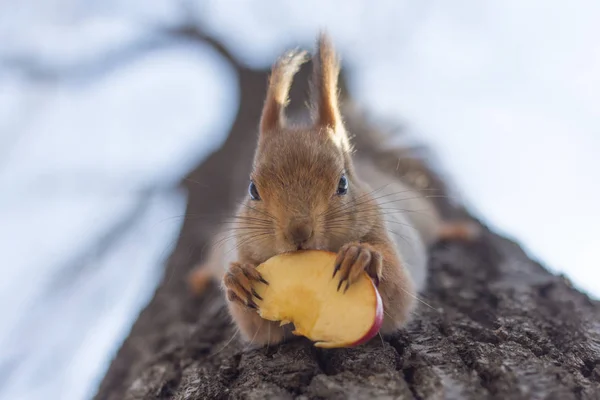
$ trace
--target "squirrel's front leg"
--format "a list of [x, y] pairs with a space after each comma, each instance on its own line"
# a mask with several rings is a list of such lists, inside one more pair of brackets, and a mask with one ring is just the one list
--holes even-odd
[[258, 306], [256, 302], [260, 302], [261, 298], [252, 288], [252, 282], [259, 281], [268, 284], [252, 264], [232, 263], [223, 278], [223, 287], [226, 295], [229, 311], [232, 317], [245, 341], [253, 345], [261, 346], [272, 344], [276, 344], [284, 340], [286, 336], [285, 328], [280, 327], [278, 323], [266, 320], [260, 317], [257, 312]]
[[345, 291], [363, 272], [367, 272], [373, 279], [377, 286], [383, 302], [384, 320], [381, 330], [382, 334], [389, 334], [395, 332], [407, 322], [415, 306], [416, 298], [415, 287], [408, 271], [402, 264], [395, 250], [390, 244], [384, 243], [353, 242], [345, 245], [339, 250], [334, 269], [333, 275], [339, 279], [338, 290]]

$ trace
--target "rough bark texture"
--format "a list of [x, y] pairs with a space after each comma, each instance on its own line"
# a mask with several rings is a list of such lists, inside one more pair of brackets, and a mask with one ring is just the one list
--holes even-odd
[[[254, 350], [247, 349], [237, 341], [218, 289], [212, 285], [201, 298], [193, 298], [188, 292], [185, 280], [190, 269], [201, 260], [206, 242], [222, 215], [234, 205], [235, 194], [246, 185], [247, 170], [254, 149], [255, 131], [265, 90], [267, 72], [248, 70], [238, 65], [241, 93], [241, 106], [227, 143], [182, 182], [190, 194], [187, 217], [176, 249], [171, 258], [163, 281], [148, 307], [142, 312], [112, 364], [95, 398], [112, 400], [133, 399], [441, 399], [483, 398], [516, 399], [548, 398], [557, 399], [600, 399], [600, 304], [573, 289], [565, 279], [552, 275], [541, 266], [527, 257], [517, 244], [489, 232], [475, 243], [438, 243], [431, 251], [429, 286], [413, 322], [393, 338], [377, 339], [362, 347], [351, 349], [318, 350], [302, 339], [278, 346]], [[183, 30], [175, 33], [196, 39], [196, 32]], [[292, 98], [302, 95], [303, 88], [294, 86]]]

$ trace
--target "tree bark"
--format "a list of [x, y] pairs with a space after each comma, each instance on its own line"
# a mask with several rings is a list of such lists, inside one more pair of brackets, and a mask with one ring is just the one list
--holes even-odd
[[[359, 348], [320, 350], [301, 338], [278, 346], [251, 350], [240, 344], [224, 307], [224, 300], [216, 287], [212, 286], [198, 299], [189, 293], [186, 283], [187, 272], [202, 259], [207, 240], [214, 231], [220, 215], [233, 207], [237, 188], [244, 187], [256, 139], [255, 131], [266, 86], [267, 72], [245, 69], [222, 48], [214, 44], [238, 68], [241, 93], [240, 109], [226, 144], [194, 171], [182, 183], [189, 192], [187, 216], [178, 244], [168, 263], [164, 279], [151, 302], [141, 314], [111, 365], [96, 395], [96, 399], [409, 399], [538, 399], [600, 399], [600, 305], [574, 289], [566, 279], [551, 274], [542, 266], [529, 258], [517, 244], [488, 231], [475, 243], [446, 242], [436, 244], [431, 250], [429, 283], [413, 322], [391, 339], [378, 338]], [[294, 85], [292, 99], [303, 95], [304, 87]], [[182, 30], [187, 37], [201, 37], [192, 31]]]

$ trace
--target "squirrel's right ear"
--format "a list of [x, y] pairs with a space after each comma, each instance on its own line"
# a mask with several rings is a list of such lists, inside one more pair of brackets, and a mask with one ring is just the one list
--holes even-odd
[[340, 71], [340, 63], [337, 57], [332, 43], [329, 37], [324, 31], [318, 36], [317, 51], [313, 59], [313, 77], [312, 82], [313, 100], [315, 111], [314, 119], [317, 126], [329, 128], [336, 133], [343, 129], [338, 97], [338, 79]]
[[288, 97], [293, 78], [303, 63], [308, 60], [308, 55], [306, 51], [296, 49], [288, 52], [278, 59], [272, 68], [265, 101], [260, 122], [260, 138], [263, 139], [274, 132], [276, 132], [285, 127], [285, 108], [288, 102]]

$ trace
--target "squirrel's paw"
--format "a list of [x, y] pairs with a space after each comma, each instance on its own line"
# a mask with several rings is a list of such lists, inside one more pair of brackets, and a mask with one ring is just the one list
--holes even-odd
[[458, 240], [468, 242], [478, 239], [482, 234], [483, 229], [481, 225], [474, 221], [444, 221], [439, 227], [437, 236], [439, 240]]
[[254, 299], [263, 300], [252, 287], [252, 282], [256, 281], [268, 284], [268, 283], [260, 274], [256, 269], [255, 265], [250, 264], [232, 263], [229, 269], [223, 279], [223, 283], [226, 290], [227, 299], [231, 302], [235, 302], [243, 306], [254, 309], [259, 309]]
[[339, 272], [339, 278], [338, 291], [343, 287], [344, 293], [360, 276], [360, 274], [366, 271], [374, 280], [378, 286], [382, 273], [382, 254], [372, 246], [365, 243], [352, 242], [342, 246], [337, 255], [333, 276], [334, 278]]

